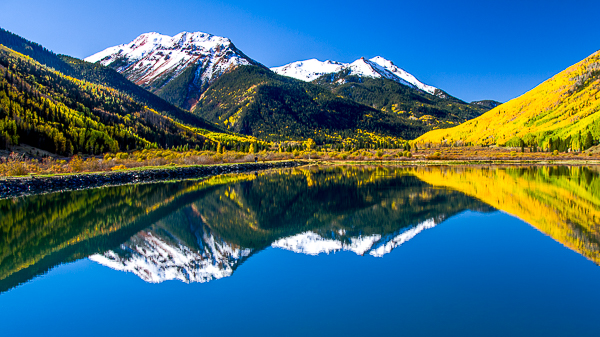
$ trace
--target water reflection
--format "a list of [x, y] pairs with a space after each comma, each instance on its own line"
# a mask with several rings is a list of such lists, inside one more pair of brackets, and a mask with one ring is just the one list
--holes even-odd
[[600, 181], [598, 171], [585, 167], [480, 168], [448, 167], [396, 168], [392, 167], [313, 167], [259, 173], [222, 176], [204, 180], [130, 186], [52, 194], [12, 200], [0, 200], [0, 236], [2, 244], [0, 260], [0, 291], [5, 291], [59, 264], [90, 256], [92, 260], [117, 270], [132, 272], [149, 283], [175, 279], [187, 282], [204, 282], [229, 276], [252, 254], [270, 246], [313, 255], [349, 250], [360, 255], [383, 256], [420, 233], [465, 210], [488, 212], [496, 208], [518, 217], [570, 248], [599, 264]]

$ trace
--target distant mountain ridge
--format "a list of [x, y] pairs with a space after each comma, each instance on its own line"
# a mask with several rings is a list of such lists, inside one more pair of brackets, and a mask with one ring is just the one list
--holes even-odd
[[342, 63], [335, 61], [321, 61], [314, 59], [294, 62], [283, 66], [270, 68], [271, 70], [281, 75], [287, 76], [306, 81], [312, 81], [324, 75], [336, 73], [341, 71], [348, 70], [347, 75], [352, 75], [376, 78], [386, 78], [408, 86], [414, 88], [421, 90], [430, 94], [435, 94], [438, 88], [423, 83], [418, 80], [413, 75], [398, 67], [391, 61], [379, 56], [369, 59], [361, 58], [351, 63]]

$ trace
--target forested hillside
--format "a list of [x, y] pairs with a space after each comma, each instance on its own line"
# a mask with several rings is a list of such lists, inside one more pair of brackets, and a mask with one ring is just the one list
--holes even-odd
[[390, 112], [402, 118], [418, 121], [423, 125], [423, 129], [427, 131], [436, 128], [445, 128], [454, 126], [479, 116], [488, 110], [487, 105], [469, 104], [449, 95], [437, 88], [436, 96], [386, 78], [373, 78], [348, 74], [349, 69], [338, 73], [323, 75], [312, 82], [329, 89], [336, 95], [386, 112]]
[[523, 95], [499, 106], [477, 118], [451, 129], [432, 131], [417, 139], [417, 143], [427, 143], [453, 145], [495, 145], [517, 147], [528, 147], [553, 151], [586, 150], [600, 141], [600, 51], [599, 51], [551, 78]]
[[127, 95], [114, 89], [69, 77], [43, 66], [30, 58], [0, 45], [0, 147], [23, 143], [57, 154], [68, 155], [76, 153], [95, 154], [128, 150], [149, 147], [169, 147], [179, 145], [200, 146], [204, 144], [205, 138], [186, 127], [180, 125], [137, 102]]
[[114, 70], [98, 63], [90, 63], [79, 59], [64, 55], [57, 55], [38, 44], [27, 40], [15, 34], [9, 32], [0, 28], [0, 44], [29, 57], [43, 65], [45, 65], [65, 75], [82, 80], [116, 89], [130, 96], [136, 101], [146, 105], [150, 108], [174, 119], [182, 123], [212, 131], [223, 132], [221, 128], [167, 102], [161, 98], [136, 85]]
[[285, 140], [313, 138], [318, 144], [340, 142], [345, 139], [350, 139], [354, 142], [364, 142], [375, 141], [382, 136], [412, 139], [423, 133], [425, 129], [421, 122], [401, 117], [394, 113], [378, 110], [335, 95], [329, 90], [313, 84], [278, 75], [264, 68], [253, 66], [241, 66], [232, 72], [225, 74], [206, 90], [193, 112], [210, 121], [217, 122], [233, 131], [269, 140]]

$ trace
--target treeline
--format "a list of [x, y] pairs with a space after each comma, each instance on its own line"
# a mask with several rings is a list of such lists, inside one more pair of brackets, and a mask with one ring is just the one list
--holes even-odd
[[0, 148], [25, 143], [57, 154], [68, 155], [76, 153], [93, 154], [131, 150], [136, 148], [157, 147], [169, 147], [187, 144], [194, 146], [204, 146], [205, 138], [146, 107], [117, 90], [75, 79], [51, 70], [28, 58], [22, 56], [7, 48], [0, 46]]
[[505, 143], [507, 147], [528, 147], [534, 151], [542, 150], [551, 152], [556, 151], [560, 152], [577, 151], [581, 152], [587, 150], [598, 143], [593, 139], [596, 134], [596, 138], [600, 138], [600, 119], [588, 129], [584, 130], [584, 132], [579, 131], [575, 136], [569, 136], [562, 138], [558, 136], [552, 136], [549, 132], [540, 134], [541, 135], [528, 134], [523, 137], [514, 137]]

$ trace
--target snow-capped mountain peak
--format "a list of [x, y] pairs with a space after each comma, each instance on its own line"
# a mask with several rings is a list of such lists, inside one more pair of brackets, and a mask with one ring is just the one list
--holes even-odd
[[306, 81], [311, 81], [325, 74], [338, 72], [344, 68], [346, 64], [334, 61], [327, 60], [325, 61], [320, 61], [316, 59], [309, 59], [309, 60], [293, 62], [287, 65], [280, 67], [271, 68], [271, 70], [279, 74], [286, 76], [294, 77], [294, 78]]
[[[194, 72], [193, 77], [187, 88], [189, 92], [200, 91], [223, 74], [241, 65], [260, 65], [259, 63], [249, 58], [234, 46], [230, 39], [201, 32], [182, 32], [174, 36], [163, 35], [155, 32], [142, 34], [129, 43], [111, 47], [85, 58], [86, 61], [93, 63], [97, 62], [110, 67], [121, 73], [131, 81], [152, 91], [158, 90], [183, 73], [186, 69], [193, 67]], [[200, 95], [192, 93], [192, 98]]]
[[396, 76], [397, 77], [413, 85], [419, 89], [434, 95], [436, 88], [425, 84], [416, 79], [413, 75], [398, 67], [391, 61], [384, 58], [380, 56], [375, 57], [370, 59], [370, 61], [380, 66]]
[[315, 59], [294, 62], [284, 66], [271, 68], [271, 70], [281, 75], [287, 76], [306, 81], [311, 81], [325, 74], [334, 73], [344, 70], [349, 70], [348, 75], [353, 75], [376, 78], [386, 78], [411, 87], [416, 88], [434, 95], [437, 88], [425, 84], [421, 82], [413, 75], [398, 67], [391, 61], [379, 56], [369, 59], [361, 58], [351, 63], [342, 63], [334, 61], [326, 61], [322, 62]]

